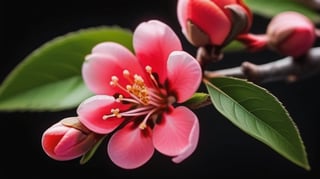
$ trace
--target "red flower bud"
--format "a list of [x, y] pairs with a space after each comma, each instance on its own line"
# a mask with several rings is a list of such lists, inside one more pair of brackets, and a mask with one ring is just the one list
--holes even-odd
[[84, 126], [80, 123], [77, 117], [69, 117], [71, 118], [66, 118], [60, 121], [49, 128], [45, 131], [42, 137], [42, 145], [43, 149], [48, 156], [56, 160], [64, 161], [74, 159], [81, 156], [91, 149], [98, 140], [99, 139], [99, 135], [90, 131]]
[[252, 22], [252, 14], [248, 7], [244, 4], [242, 0], [179, 0], [177, 7], [177, 13], [179, 22], [182, 28], [182, 31], [190, 43], [196, 46], [213, 45], [220, 46], [224, 45], [235, 38], [239, 34], [246, 32], [250, 29]]
[[304, 54], [312, 47], [314, 43], [316, 38], [315, 27], [313, 23], [309, 19], [303, 15], [297, 12], [287, 11], [289, 12], [284, 12], [279, 14], [272, 18], [267, 28], [267, 32], [268, 44], [270, 48], [284, 55], [292, 56], [294, 57], [298, 57]]

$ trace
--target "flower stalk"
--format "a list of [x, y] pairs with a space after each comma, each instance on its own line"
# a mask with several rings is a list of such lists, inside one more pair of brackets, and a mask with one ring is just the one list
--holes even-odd
[[204, 75], [208, 78], [211, 78], [219, 76], [229, 76], [248, 79], [249, 80], [256, 83], [263, 83], [281, 81], [292, 82], [309, 77], [316, 74], [320, 72], [320, 47], [315, 47], [310, 49], [306, 55], [297, 60], [290, 56], [271, 62], [265, 64], [257, 65], [247, 61], [243, 62], [240, 66], [236, 67], [218, 70], [212, 71], [205, 71]]

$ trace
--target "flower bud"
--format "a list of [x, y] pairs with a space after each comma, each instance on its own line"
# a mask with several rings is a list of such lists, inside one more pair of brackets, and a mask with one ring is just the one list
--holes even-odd
[[283, 12], [279, 14], [272, 18], [267, 28], [267, 32], [266, 32], [268, 40], [268, 44], [271, 49], [276, 51], [283, 55], [298, 57], [304, 54], [312, 47], [314, 43], [316, 38], [315, 27], [313, 23], [306, 17], [300, 13], [291, 11], [286, 11], [288, 12]]
[[56, 160], [64, 161], [67, 160], [71, 160], [81, 156], [91, 149], [94, 145], [99, 139], [99, 135], [90, 131], [83, 125], [79, 121], [77, 117], [70, 117], [62, 120], [55, 124], [49, 128], [43, 133], [42, 140], [42, 145], [43, 149], [48, 156]]
[[190, 43], [196, 46], [201, 46], [210, 45], [221, 46], [225, 45], [232, 40], [239, 34], [247, 32], [250, 28], [252, 23], [252, 14], [248, 7], [244, 4], [242, 0], [179, 0], [177, 7], [177, 13], [179, 22], [182, 28], [182, 31]]

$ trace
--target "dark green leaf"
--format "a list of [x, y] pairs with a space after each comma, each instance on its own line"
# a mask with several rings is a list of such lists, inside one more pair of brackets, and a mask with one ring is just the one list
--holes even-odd
[[278, 100], [278, 99], [271, 94], [265, 89], [247, 81], [229, 77], [211, 78], [209, 81], [205, 80], [205, 83], [214, 106], [217, 110], [239, 128], [251, 136], [262, 142], [295, 164], [308, 170], [310, 169], [307, 158], [305, 148], [297, 127], [282, 104]]
[[5, 111], [25, 110], [40, 111], [46, 110], [51, 111], [58, 110], [62, 110], [75, 107], [83, 100], [93, 94], [86, 88], [83, 82], [81, 74], [81, 67], [85, 57], [91, 50], [93, 46], [102, 41], [114, 41], [122, 44], [132, 50], [132, 32], [118, 27], [97, 27], [82, 30], [64, 35], [50, 41], [41, 46], [24, 59], [6, 78], [0, 87], [0, 110]]
[[320, 17], [319, 13], [293, 0], [244, 0], [244, 1], [255, 14], [258, 14], [264, 16], [268, 18], [271, 18], [277, 14], [284, 11], [295, 11], [299, 12], [303, 14], [309, 18], [315, 23], [320, 23]]

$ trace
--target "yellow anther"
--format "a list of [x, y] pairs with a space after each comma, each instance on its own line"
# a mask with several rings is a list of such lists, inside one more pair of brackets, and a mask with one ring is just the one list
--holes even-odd
[[119, 95], [116, 99], [116, 102], [121, 102], [123, 99], [123, 95]]
[[112, 109], [109, 111], [113, 114], [106, 115], [103, 115], [102, 119], [105, 120], [109, 118], [114, 117], [121, 118], [122, 116], [120, 113], [120, 109], [118, 108], [114, 109]]
[[146, 72], [147, 71], [148, 72], [151, 79], [156, 87], [158, 87], [158, 85], [157, 81], [152, 73], [152, 67], [148, 65], [145, 67]]
[[111, 109], [111, 114], [112, 112], [114, 116], [118, 118], [121, 118], [122, 116], [120, 113], [120, 109], [118, 108], [114, 109]]
[[111, 80], [109, 84], [112, 86], [116, 86], [116, 83], [112, 81]]
[[146, 66], [145, 68], [148, 73], [152, 73], [152, 67], [150, 66]]
[[126, 89], [129, 91], [131, 91], [132, 87], [131, 85], [126, 85]]
[[119, 95], [118, 98], [120, 100], [124, 99], [123, 98], [123, 95]]
[[139, 127], [142, 131], [143, 130], [147, 128], [147, 124], [146, 126], [145, 122], [144, 122], [140, 124]]
[[119, 80], [117, 76], [113, 76], [112, 75], [111, 80], [109, 84], [112, 86], [116, 86], [117, 85]]
[[112, 81], [115, 83], [117, 83], [119, 80], [117, 76], [112, 76], [111, 78], [111, 82]]
[[115, 114], [119, 113], [120, 109], [119, 111], [119, 108], [113, 109], [115, 108], [111, 109], [111, 113]]
[[130, 76], [130, 72], [127, 70], [123, 70], [123, 76], [128, 77]]
[[144, 83], [144, 81], [142, 77], [136, 74], [134, 76], [134, 82], [136, 83], [140, 83], [138, 84]]

